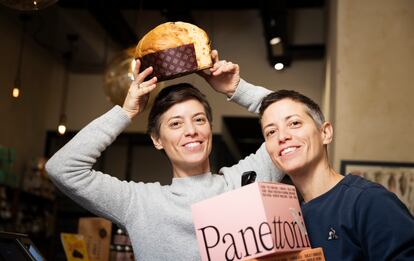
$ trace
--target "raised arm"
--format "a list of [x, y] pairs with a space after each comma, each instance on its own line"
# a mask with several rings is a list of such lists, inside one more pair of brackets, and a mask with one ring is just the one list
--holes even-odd
[[245, 108], [250, 112], [258, 114], [263, 98], [271, 92], [271, 91], [263, 87], [253, 85], [241, 79], [238, 86], [234, 93], [229, 99], [229, 100], [234, 102]]
[[101, 154], [130, 123], [132, 118], [136, 116], [142, 110], [146, 103], [145, 98], [154, 87], [155, 78], [143, 83], [143, 79], [150, 74], [152, 69], [148, 69], [138, 75], [139, 65], [138, 61], [135, 79], [131, 86], [123, 108], [116, 106], [100, 117], [91, 122], [84, 128], [49, 160], [46, 165], [46, 169], [51, 179], [60, 190], [79, 204], [94, 213], [112, 220], [121, 223], [125, 220], [131, 197], [137, 184], [126, 182], [94, 170], [92, 168], [94, 164]]
[[[215, 90], [226, 95], [230, 101], [233, 101], [246, 108], [251, 112], [258, 113], [262, 99], [271, 92], [265, 88], [253, 85], [240, 78], [240, 70], [238, 65], [224, 60], [219, 60], [217, 51], [213, 50], [212, 53], [212, 57], [214, 61], [214, 66], [210, 69], [210, 73], [199, 73], [210, 85]], [[256, 172], [258, 181], [280, 181], [284, 175], [272, 162], [265, 148], [263, 143], [258, 150], [240, 161], [232, 167], [225, 167], [219, 171], [231, 179], [234, 184], [240, 184], [240, 177], [243, 172], [252, 170]]]
[[240, 78], [240, 69], [238, 65], [226, 60], [219, 60], [219, 56], [217, 51], [213, 50], [211, 54], [214, 64], [209, 73], [201, 72], [198, 74], [203, 77], [215, 91], [225, 94], [230, 101], [233, 101], [246, 108], [251, 112], [258, 113], [262, 99], [272, 91], [262, 87], [253, 85]]
[[[278, 182], [282, 179], [284, 175], [273, 163], [265, 147], [265, 143], [263, 143], [256, 152], [246, 157], [230, 168], [223, 168], [220, 170], [223, 174], [227, 172], [232, 173], [231, 177], [237, 180], [241, 178], [237, 175], [241, 175], [244, 171], [248, 171], [252, 170], [256, 172], [257, 176], [257, 181], [269, 181]], [[251, 112], [258, 113], [262, 100], [270, 91], [262, 87], [252, 85], [241, 79], [237, 88], [233, 95], [229, 100], [233, 101], [246, 108]]]

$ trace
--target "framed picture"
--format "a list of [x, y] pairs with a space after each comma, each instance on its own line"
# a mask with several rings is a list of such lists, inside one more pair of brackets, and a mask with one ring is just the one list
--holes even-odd
[[400, 162], [389, 162], [367, 161], [359, 161], [343, 160], [341, 162], [340, 171], [342, 175], [350, 174], [359, 175], [371, 181], [381, 184], [390, 191], [396, 194], [399, 198], [408, 208], [414, 216], [414, 163]]

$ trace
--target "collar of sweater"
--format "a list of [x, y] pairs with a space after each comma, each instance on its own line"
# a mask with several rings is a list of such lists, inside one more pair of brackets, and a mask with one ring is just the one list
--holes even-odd
[[200, 174], [198, 175], [178, 178], [174, 178], [172, 179], [172, 183], [170, 186], [171, 191], [176, 193], [180, 193], [181, 194], [187, 192], [191, 192], [195, 190], [203, 189], [211, 187], [211, 186], [213, 182], [213, 176], [211, 172], [207, 172], [207, 173]]

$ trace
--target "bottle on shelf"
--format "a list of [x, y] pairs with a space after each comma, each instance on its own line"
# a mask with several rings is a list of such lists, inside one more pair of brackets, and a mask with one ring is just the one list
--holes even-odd
[[115, 230], [113, 234], [113, 238], [112, 243], [110, 249], [110, 261], [133, 261], [134, 259], [134, 254], [132, 248], [130, 239], [128, 235], [125, 230], [119, 227], [115, 226]]

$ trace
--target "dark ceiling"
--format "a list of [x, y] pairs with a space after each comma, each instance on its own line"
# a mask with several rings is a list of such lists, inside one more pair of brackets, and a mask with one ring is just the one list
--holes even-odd
[[123, 47], [129, 47], [137, 41], [134, 31], [128, 24], [121, 14], [121, 10], [159, 10], [165, 16], [168, 21], [175, 21], [180, 20], [197, 24], [197, 19], [191, 15], [191, 11], [196, 10], [232, 10], [259, 9], [264, 13], [268, 13], [274, 11], [274, 15], [285, 15], [287, 9], [294, 8], [320, 8], [324, 7], [324, 0], [275, 0], [271, 1], [261, 0], [251, 1], [229, 0], [192, 1], [184, 0], [177, 0], [173, 1], [167, 0], [157, 0], [153, 1], [135, 0], [106, 1], [94, 0], [61, 0], [57, 3], [64, 8], [83, 9], [87, 9], [110, 35], [114, 41], [118, 42]]
[[[190, 22], [197, 25], [197, 17], [193, 16], [192, 11], [197, 10], [240, 10], [255, 9], [259, 10], [262, 18], [268, 54], [269, 63], [273, 66], [276, 62], [282, 62], [289, 67], [293, 59], [319, 59], [323, 58], [325, 51], [325, 47], [323, 43], [310, 43], [298, 45], [290, 42], [292, 32], [290, 30], [292, 21], [289, 10], [305, 8], [325, 8], [325, 0], [274, 0], [270, 1], [262, 0], [251, 1], [229, 0], [192, 1], [184, 0], [177, 0], [173, 1], [163, 0], [154, 1], [134, 0], [107, 1], [91, 0], [59, 0], [58, 5], [63, 8], [87, 10], [105, 31], [112, 41], [116, 43], [123, 48], [127, 48], [136, 44], [138, 40], [134, 29], [128, 23], [122, 13], [123, 10], [159, 10], [167, 21], [181, 21]], [[281, 52], [276, 52], [274, 47], [269, 44], [270, 40], [277, 36], [283, 40], [280, 44]], [[273, 23], [277, 18], [278, 24]]]

